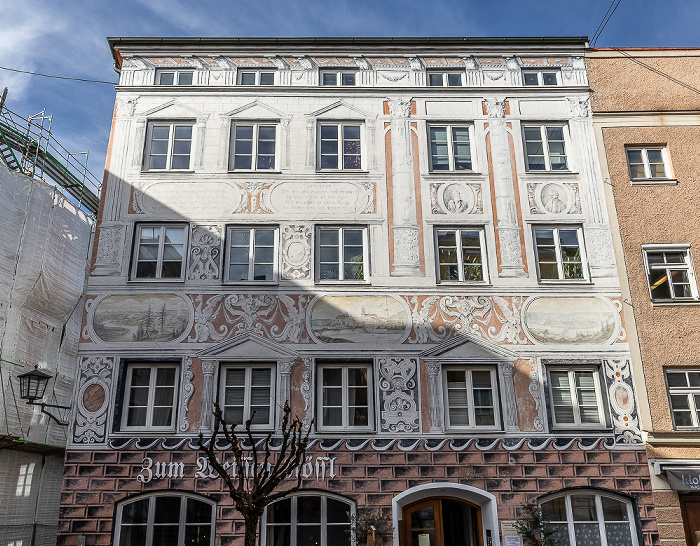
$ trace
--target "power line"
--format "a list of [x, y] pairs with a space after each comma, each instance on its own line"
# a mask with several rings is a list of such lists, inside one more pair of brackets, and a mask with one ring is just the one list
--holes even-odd
[[621, 49], [617, 48], [611, 48], [618, 52], [626, 57], [633, 62], [681, 86], [695, 93], [700, 94], [700, 89], [692, 86], [682, 81], [677, 79], [670, 75], [660, 70], [653, 67], [634, 57], [627, 52]]
[[111, 85], [118, 85], [114, 82], [79, 78], [52, 75], [27, 71], [0, 66], [0, 69], [14, 72], [44, 77], [64, 80], [79, 81], [83, 82], [104, 84]]
[[613, 15], [619, 6], [622, 0], [612, 0], [612, 2], [601, 22], [593, 37], [592, 42], [592, 46], [594, 46]]

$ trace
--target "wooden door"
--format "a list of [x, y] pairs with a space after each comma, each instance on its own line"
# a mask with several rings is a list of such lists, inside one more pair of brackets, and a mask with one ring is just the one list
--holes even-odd
[[403, 509], [401, 540], [401, 546], [483, 546], [480, 508], [458, 499], [446, 498], [432, 498], [411, 504]]
[[686, 537], [686, 541], [689, 546], [700, 546], [700, 494], [680, 494], [679, 496]]

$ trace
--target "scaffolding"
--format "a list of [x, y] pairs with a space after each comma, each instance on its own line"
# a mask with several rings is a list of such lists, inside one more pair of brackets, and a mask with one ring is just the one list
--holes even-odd
[[70, 153], [51, 135], [52, 115], [47, 115], [45, 110], [31, 116], [26, 119], [7, 108], [5, 103], [7, 87], [0, 97], [0, 159], [9, 169], [46, 182], [63, 189], [68, 198], [79, 207], [93, 215], [97, 214], [101, 183], [87, 168], [89, 152]]

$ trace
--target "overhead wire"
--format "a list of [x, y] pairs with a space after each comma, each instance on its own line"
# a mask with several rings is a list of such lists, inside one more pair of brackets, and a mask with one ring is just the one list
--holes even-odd
[[598, 27], [591, 41], [591, 45], [594, 46], [605, 28], [615, 12], [619, 6], [622, 0], [612, 0], [611, 4]]
[[655, 68], [640, 60], [634, 57], [627, 52], [621, 49], [617, 48], [611, 48], [618, 52], [626, 57], [633, 62], [685, 88], [693, 92], [700, 94], [700, 89], [699, 89], [676, 78], [660, 70]]
[[106, 81], [89, 79], [72, 77], [53, 75], [23, 70], [0, 66], [0, 69], [13, 72], [26, 74], [31, 75], [64, 80], [77, 81], [89, 83], [94, 83], [112, 85], [117, 85], [117, 82], [110, 82]]

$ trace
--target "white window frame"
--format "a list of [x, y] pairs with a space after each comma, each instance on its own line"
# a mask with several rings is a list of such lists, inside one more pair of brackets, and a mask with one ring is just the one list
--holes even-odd
[[[475, 156], [473, 146], [475, 140], [474, 135], [474, 125], [470, 123], [444, 123], [436, 122], [427, 124], [427, 137], [428, 145], [429, 167], [431, 173], [470, 173], [477, 172]], [[434, 167], [434, 157], [432, 151], [431, 128], [445, 128], [447, 137], [449, 161], [449, 168], [445, 170], [436, 170]], [[471, 161], [471, 169], [457, 170], [455, 167], [455, 161], [453, 129], [465, 128], [468, 129], [469, 141], [469, 146]]]
[[[690, 380], [687, 375], [690, 373], [700, 374], [700, 370], [696, 369], [666, 369], [665, 373], [669, 403], [669, 408], [672, 416], [673, 426], [675, 430], [692, 430], [700, 428], [700, 417], [697, 412], [700, 411], [700, 404], [696, 404], [695, 396], [700, 396], [700, 386], [690, 386]], [[692, 425], [676, 425], [675, 411], [689, 411], [691, 417]], [[686, 386], [680, 387], [671, 386], [669, 382], [669, 374], [682, 374], [685, 376]], [[673, 396], [685, 396], [688, 403], [688, 410], [674, 410], [674, 405], [672, 399]]]
[[[543, 284], [550, 283], [557, 283], [570, 282], [574, 283], [589, 282], [589, 277], [587, 259], [584, 246], [583, 229], [581, 225], [572, 225], [563, 224], [559, 225], [531, 225], [533, 246], [538, 277], [538, 282]], [[583, 277], [579, 278], [565, 278], [564, 273], [564, 265], [560, 239], [559, 234], [560, 230], [571, 231], [576, 231], [578, 246], [580, 254]], [[546, 278], [543, 279], [540, 270], [540, 259], [536, 236], [536, 230], [552, 230], [555, 247], [558, 273], [558, 278], [554, 279]]]
[[221, 363], [220, 375], [219, 402], [219, 406], [225, 414], [226, 407], [226, 371], [232, 369], [245, 370], [243, 417], [239, 425], [244, 425], [247, 420], [252, 418], [251, 404], [252, 402], [252, 373], [254, 369], [266, 369], [270, 370], [269, 402], [269, 413], [268, 422], [262, 423], [251, 424], [251, 430], [272, 430], [275, 428], [276, 402], [276, 367], [275, 363], [265, 362], [248, 362], [244, 363], [230, 362]]
[[[277, 70], [273, 69], [239, 69], [237, 72], [237, 85], [248, 85], [242, 83], [243, 75], [246, 74], [255, 74], [255, 83], [252, 85], [259, 86], [273, 86], [277, 84], [278, 77], [277, 76]], [[273, 74], [273, 84], [261, 84], [261, 73], [269, 74]]]
[[[460, 87], [464, 86], [464, 74], [462, 71], [448, 70], [428, 70], [426, 73], [426, 85], [429, 87]], [[458, 75], [460, 79], [460, 85], [449, 85], [449, 75]], [[440, 75], [442, 81], [441, 85], [437, 85], [431, 84], [431, 75]]]
[[[186, 224], [174, 223], [162, 223], [158, 224], [144, 223], [139, 223], [135, 225], [134, 234], [134, 240], [132, 256], [132, 263], [130, 280], [142, 282], [176, 282], [183, 281], [185, 277], [186, 261], [188, 246], [188, 227]], [[158, 252], [155, 277], [141, 277], [137, 276], [139, 251], [141, 243], [141, 232], [143, 228], [156, 228], [160, 228]], [[181, 273], [179, 277], [162, 277], [163, 259], [165, 240], [164, 233], [166, 228], [181, 228], [183, 231], [183, 243], [181, 267]]]
[[[254, 121], [250, 121], [236, 120], [231, 123], [230, 136], [229, 165], [229, 172], [257, 172], [262, 173], [279, 172], [279, 121], [275, 120], [265, 121], [266, 120]], [[247, 127], [253, 127], [253, 134], [251, 156], [251, 168], [245, 169], [235, 167], [236, 143], [236, 127]], [[260, 127], [274, 127], [275, 131], [275, 142], [274, 164], [273, 169], [258, 168], [258, 148], [260, 139], [259, 132]]]
[[126, 505], [144, 500], [144, 498], [149, 498], [148, 512], [145, 542], [146, 546], [152, 546], [155, 515], [155, 499], [158, 497], [180, 497], [180, 504], [179, 531], [177, 544], [185, 544], [185, 530], [188, 524], [186, 520], [187, 502], [187, 498], [210, 505], [212, 512], [211, 517], [210, 546], [214, 546], [216, 523], [216, 503], [207, 498], [201, 497], [193, 494], [183, 493], [177, 493], [173, 491], [163, 491], [165, 492], [154, 493], [133, 498], [121, 502], [117, 505], [115, 521], [114, 545], [120, 544], [120, 537], [122, 530], [130, 526], [122, 523], [123, 509]]
[[[530, 173], [568, 173], [572, 172], [571, 157], [570, 152], [571, 148], [567, 124], [559, 122], [529, 123], [521, 124], [521, 132], [523, 145], [525, 169]], [[549, 142], [547, 138], [547, 128], [561, 128], [563, 137], [564, 147], [564, 156], [566, 160], [566, 169], [552, 169], [549, 147]], [[528, 158], [527, 143], [525, 132], [526, 129], [539, 129], [540, 133], [540, 137], [543, 147], [543, 153], [545, 164], [545, 169], [531, 169]]]
[[[560, 70], [556, 69], [542, 69], [538, 70], [524, 69], [522, 71], [522, 80], [523, 86], [533, 87], [538, 86], [552, 87], [561, 85], [561, 74]], [[525, 82], [525, 74], [537, 74], [537, 84], [529, 84]], [[555, 77], [556, 83], [552, 84], [548, 84], [544, 83], [544, 74], [553, 74]]]
[[[607, 522], [610, 523], [629, 523], [630, 535], [633, 546], [639, 546], [637, 532], [636, 519], [633, 506], [630, 500], [615, 494], [588, 489], [578, 489], [564, 493], [560, 493], [546, 496], [538, 501], [538, 506], [541, 510], [542, 505], [547, 502], [561, 497], [565, 497], [566, 514], [567, 518], [566, 522], [562, 521], [548, 521], [544, 523], [546, 529], [547, 523], [560, 524], [567, 524], [569, 543], [572, 546], [574, 545], [575, 529], [574, 524], [577, 523], [597, 523], [600, 535], [601, 546], [617, 546], [608, 542], [606, 538], [604, 513], [603, 511], [601, 497], [606, 497], [626, 505], [628, 522]], [[574, 523], [571, 500], [572, 495], [576, 496], [585, 495], [590, 495], [595, 497], [595, 501], [597, 520], [589, 522], [579, 521]]]
[[[289, 546], [297, 546], [298, 526], [303, 528], [304, 524], [298, 525], [297, 499], [301, 497], [317, 496], [322, 498], [321, 505], [321, 523], [310, 523], [309, 525], [321, 525], [321, 541], [319, 546], [334, 546], [328, 543], [327, 536], [327, 499], [332, 499], [347, 504], [351, 517], [356, 515], [356, 506], [355, 502], [340, 495], [332, 494], [332, 493], [308, 491], [296, 493], [274, 502], [283, 502], [286, 500], [291, 500], [290, 513], [290, 523], [268, 523], [268, 511], [273, 507], [275, 503], [268, 504], [261, 519], [260, 546], [270, 546], [267, 540], [269, 527], [290, 527], [290, 542]], [[350, 544], [356, 544], [354, 533], [352, 533], [350, 539]], [[349, 522], [347, 526], [350, 527]], [[339, 526], [342, 524], [335, 524]], [[347, 524], [343, 523], [342, 526]]]
[[[328, 172], [335, 172], [342, 171], [352, 173], [361, 172], [365, 170], [365, 156], [366, 152], [365, 139], [365, 125], [363, 121], [350, 120], [341, 122], [325, 121], [319, 121], [317, 125], [317, 171]], [[345, 157], [344, 150], [343, 130], [345, 126], [352, 127], [359, 127], [360, 133], [360, 168], [344, 168], [344, 162]], [[323, 126], [336, 127], [338, 136], [336, 154], [322, 154], [322, 146], [321, 129]], [[338, 168], [326, 168], [322, 167], [322, 155], [337, 155], [338, 161]], [[347, 154], [350, 155], [358, 155], [356, 154]]]
[[[554, 429], [571, 429], [575, 428], [595, 430], [606, 429], [608, 426], [600, 374], [600, 368], [594, 365], [569, 366], [557, 365], [547, 365], [548, 394], [551, 411], [552, 421], [552, 425]], [[575, 378], [576, 372], [588, 372], [592, 373], [598, 411], [599, 423], [582, 423]], [[571, 406], [574, 419], [574, 423], [558, 423], [556, 417], [551, 376], [552, 372], [566, 372], [569, 380], [569, 392], [571, 396], [572, 404]]]
[[[699, 297], [697, 283], [691, 258], [690, 251], [690, 245], [686, 244], [667, 245], [651, 244], [642, 245], [642, 250], [646, 276], [649, 292], [650, 300], [654, 302], [682, 302], [697, 301]], [[652, 287], [650, 275], [653, 270], [665, 270], [670, 282], [672, 289], [673, 287], [672, 277], [668, 274], [672, 271], [686, 271], [692, 296], [688, 297], [679, 297], [674, 295], [674, 290], [670, 289], [671, 297], [662, 299], [653, 297], [652, 292]], [[684, 263], [673, 263], [665, 262], [661, 264], [649, 264], [649, 254], [662, 253], [666, 252], [673, 253], [683, 253], [686, 257]]]
[[[625, 146], [625, 155], [628, 168], [628, 173], [632, 182], [641, 181], [666, 181], [671, 179], [671, 174], [670, 163], [668, 157], [667, 146], [658, 145], [660, 146]], [[665, 176], [661, 177], [655, 177], [651, 176], [650, 164], [648, 156], [648, 150], [657, 150], [661, 152]], [[645, 175], [644, 177], [632, 177], [630, 169], [631, 168], [629, 154], [630, 151], [637, 151], [641, 152]]]
[[[121, 412], [120, 431], [153, 431], [174, 432], [177, 421], [179, 391], [178, 391], [180, 371], [180, 365], [172, 362], [130, 362], [126, 364], [126, 372], [124, 376], [124, 393]], [[174, 378], [171, 423], [167, 426], [153, 426], [153, 417], [154, 403], [157, 375], [158, 369], [171, 369], [175, 371]], [[146, 409], [146, 424], [142, 426], [127, 425], [130, 408], [129, 401], [132, 388], [132, 376], [134, 368], [148, 368], [151, 370], [148, 389], [148, 399]]]
[[[357, 70], [328, 69], [324, 69], [319, 71], [319, 85], [326, 87], [352, 87], [357, 86], [358, 75], [359, 75]], [[336, 74], [336, 85], [326, 84], [322, 81], [325, 74]], [[343, 75], [352, 75], [354, 78], [354, 84], [343, 84], [342, 79]]]
[[[195, 134], [193, 121], [184, 120], [180, 121], [166, 121], [152, 120], [147, 123], [146, 142], [146, 148], [144, 158], [143, 170], [153, 172], [163, 172], [167, 171], [186, 172], [191, 171], [193, 158]], [[153, 131], [154, 127], [169, 127], [168, 146], [167, 151], [165, 155], [166, 159], [166, 167], [163, 169], [153, 168], [150, 166], [152, 157]], [[187, 168], [173, 168], [173, 159], [174, 155], [183, 156], [186, 154], [174, 154], [175, 130], [179, 127], [189, 127], [191, 131], [190, 144], [190, 152], [186, 155], [189, 159]], [[164, 154], [156, 154], [161, 157]]]
[[[373, 364], [370, 362], [319, 362], [316, 367], [317, 373], [317, 430], [323, 432], [369, 432], [375, 430], [374, 421], [375, 417], [374, 406], [373, 377]], [[349, 425], [349, 412], [348, 401], [349, 395], [348, 372], [349, 368], [366, 369], [367, 373], [367, 378], [368, 422], [367, 426]], [[342, 424], [339, 426], [330, 426], [325, 424], [323, 420], [323, 411], [324, 407], [323, 402], [323, 371], [326, 369], [342, 369], [342, 399], [341, 403], [342, 411]]]
[[[224, 283], [229, 284], [251, 283], [252, 284], [266, 284], [277, 283], [279, 279], [279, 229], [275, 226], [269, 226], [265, 225], [249, 227], [242, 225], [228, 225], [226, 233], [226, 249], [225, 272]], [[273, 273], [273, 279], [269, 280], [254, 280], [255, 254], [256, 249], [255, 242], [255, 234], [257, 230], [273, 231], [274, 238]], [[235, 230], [238, 231], [249, 231], [250, 235], [249, 241], [248, 272], [248, 280], [229, 280], [231, 245], [231, 232]]]
[[[348, 225], [344, 226], [320, 225], [316, 227], [315, 258], [316, 282], [321, 283], [343, 282], [346, 283], [367, 283], [370, 277], [369, 272], [369, 256], [368, 231], [366, 226], [358, 226]], [[345, 263], [344, 258], [344, 234], [345, 230], [362, 231], [363, 249], [363, 260], [362, 265], [363, 275], [362, 279], [345, 279], [344, 268]], [[338, 265], [338, 269], [339, 273], [338, 278], [326, 279], [320, 277], [321, 263], [321, 245], [320, 232], [324, 230], [333, 230], [338, 232], [338, 254], [339, 258]]]
[[[162, 86], [187, 86], [194, 85], [194, 81], [195, 71], [192, 69], [160, 69], [156, 70], [156, 81], [155, 85]], [[165, 74], [173, 74], [173, 84], [162, 83], [162, 76]], [[188, 84], [180, 83], [180, 75], [191, 75], [192, 79], [192, 83]]]
[[[489, 279], [488, 264], [485, 239], [485, 231], [483, 226], [442, 226], [434, 228], [434, 247], [436, 267], [436, 279], [438, 283], [457, 283], [480, 284], [489, 284]], [[472, 280], [464, 279], [464, 270], [462, 242], [461, 232], [474, 231], [479, 232], [479, 239], [481, 258], [482, 276], [482, 280]], [[438, 232], [449, 231], [454, 233], [457, 257], [458, 279], [441, 279], [440, 263], [440, 250], [438, 238]]]
[[[443, 389], [444, 401], [444, 413], [445, 425], [447, 430], [501, 430], [500, 398], [499, 393], [498, 373], [496, 368], [491, 366], [442, 365], [442, 372]], [[494, 425], [475, 425], [475, 419], [474, 390], [473, 386], [472, 375], [473, 371], [488, 371], [490, 374], [493, 403], [494, 417]], [[447, 377], [447, 371], [457, 371], [465, 373], [465, 380], [467, 385], [468, 413], [469, 425], [460, 425], [452, 424], [450, 417], [451, 407], [449, 403], [449, 393]]]

